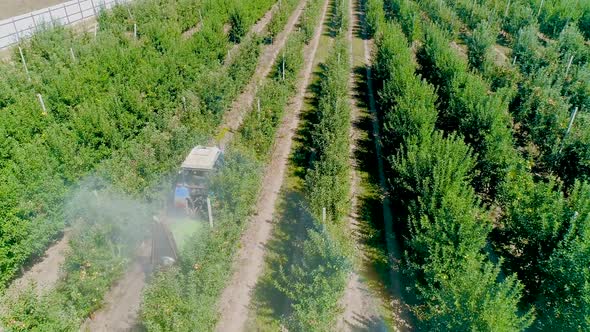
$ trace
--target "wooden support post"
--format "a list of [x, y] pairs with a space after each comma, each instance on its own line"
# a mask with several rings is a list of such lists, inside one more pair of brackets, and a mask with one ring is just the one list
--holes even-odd
[[207, 202], [208, 216], [209, 222], [211, 229], [213, 226], [213, 222], [212, 211], [210, 199], [211, 198], [207, 197]]
[[512, 65], [515, 65], [517, 60], [517, 56], [514, 56], [513, 60]]
[[282, 63], [282, 79], [284, 82], [285, 78], [285, 52], [283, 52]]
[[48, 114], [47, 113], [46, 109], [42, 95], [38, 93], [37, 96], [42, 108], [43, 112], [44, 115]]
[[76, 58], [74, 52], [72, 48], [70, 48], [70, 54], [73, 62], [76, 62]]
[[561, 153], [566, 139], [570, 132], [574, 122], [576, 115], [578, 111], [578, 107], [575, 107], [571, 115], [567, 130], [566, 131], [562, 140], [561, 146], [559, 150], [559, 153]]
[[326, 222], [326, 209], [324, 206], [322, 209], [322, 223], [325, 224]]
[[506, 8], [504, 14], [504, 19], [508, 14], [511, 2], [511, 0], [508, 0]]
[[18, 47], [22, 62], [29, 81], [31, 81], [31, 79], [26, 62], [23, 52], [21, 47], [20, 46]]
[[261, 102], [259, 96], [257, 99], [257, 111], [259, 115], [261, 111]]
[[537, 17], [539, 17], [544, 3], [544, 0], [541, 0], [541, 2], [538, 10]]
[[186, 112], [187, 107], [186, 104], [186, 98], [184, 95], [182, 98], [183, 110], [183, 112]]
[[568, 74], [574, 58], [574, 55], [572, 55], [569, 60], [566, 70], [564, 77], [565, 78], [566, 78]]
[[[567, 136], [570, 132], [574, 121], [578, 111], [578, 107], [575, 107], [571, 115], [571, 116], [565, 136]], [[564, 138], [565, 140], [565, 137]]]

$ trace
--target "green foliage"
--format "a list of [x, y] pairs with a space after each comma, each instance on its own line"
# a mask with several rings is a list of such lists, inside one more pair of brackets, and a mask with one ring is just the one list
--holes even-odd
[[567, 215], [565, 233], [562, 240], [543, 266], [545, 277], [542, 284], [542, 289], [539, 306], [539, 311], [543, 312], [545, 318], [543, 322], [545, 328], [555, 330], [586, 330], [590, 328], [590, 271], [586, 268], [590, 263], [588, 253], [590, 249], [590, 238], [588, 233], [590, 228], [590, 186], [587, 182], [583, 183], [576, 182], [568, 199], [568, 205], [573, 214]]
[[342, 312], [339, 303], [341, 296], [344, 291], [349, 272], [351, 268], [349, 260], [342, 253], [342, 249], [317, 222], [314, 227], [307, 231], [307, 238], [302, 244], [302, 257], [284, 270], [280, 271], [279, 278], [276, 282], [277, 289], [284, 293], [289, 300], [292, 311], [284, 321], [285, 326], [291, 331], [330, 331], [334, 329], [335, 319]]
[[230, 15], [230, 23], [231, 29], [230, 27], [229, 37], [230, 41], [235, 43], [239, 43], [246, 33], [246, 28], [243, 16], [241, 12], [241, 8], [235, 7], [232, 11]]
[[79, 322], [73, 320], [69, 312], [65, 312], [59, 311], [53, 302], [51, 297], [41, 298], [36, 293], [34, 287], [30, 286], [20, 294], [19, 299], [8, 299], [3, 304], [11, 308], [9, 315], [3, 316], [2, 321], [3, 326], [9, 331], [19, 332], [30, 331], [75, 331], [79, 326]]
[[[420, 300], [415, 309], [419, 322], [418, 327], [427, 330], [523, 330], [532, 323], [531, 312], [520, 313], [518, 308], [522, 287], [513, 276], [499, 281], [499, 268], [486, 260], [481, 253], [486, 244], [491, 225], [487, 209], [483, 207], [470, 184], [473, 178], [476, 161], [469, 148], [456, 133], [446, 136], [433, 128], [436, 118], [435, 99], [431, 88], [417, 77], [408, 49], [399, 26], [390, 25], [391, 32], [385, 31], [377, 44], [376, 69], [377, 77], [383, 80], [379, 94], [380, 104], [389, 106], [383, 109], [384, 131], [398, 142], [390, 147], [396, 155], [389, 158], [391, 167], [389, 178], [406, 251], [407, 271], [417, 278], [415, 288]], [[466, 64], [457, 60], [455, 55], [448, 52], [444, 36], [441, 32], [427, 35], [421, 59], [431, 67], [423, 66], [425, 74], [447, 86], [449, 107], [457, 112], [457, 122], [463, 116], [468, 118], [477, 114], [469, 102], [482, 89], [464, 94], [456, 84], [460, 82], [465, 86], [467, 79], [475, 79], [466, 73]], [[412, 95], [416, 87], [422, 87], [415, 104], [410, 103], [405, 95]], [[476, 87], [483, 88], [483, 98], [487, 95], [484, 82], [476, 81]], [[462, 129], [466, 131], [472, 126], [466, 126]]]
[[[77, 330], [81, 321], [100, 306], [104, 294], [121, 274], [147, 229], [150, 209], [136, 204], [130, 215], [116, 208], [128, 198], [121, 198], [99, 208], [89, 204], [110, 201], [100, 196], [123, 197], [119, 193], [164, 205], [163, 191], [167, 192], [170, 175], [190, 148], [212, 134], [212, 130], [219, 122], [223, 110], [248, 81], [257, 63], [259, 44], [256, 39], [243, 46], [231, 64], [222, 67], [219, 61], [227, 52], [229, 46], [218, 21], [228, 18], [228, 9], [214, 1], [203, 4], [204, 23], [201, 32], [183, 41], [178, 26], [184, 26], [175, 10], [185, 10], [188, 3], [171, 0], [167, 3], [146, 2], [144, 7], [136, 4], [130, 9], [149, 12], [138, 41], [131, 43], [118, 22], [127, 21], [128, 11], [120, 7], [100, 15], [101, 30], [95, 40], [84, 37], [78, 39], [64, 31], [58, 30], [34, 37], [26, 49], [32, 81], [22, 86], [42, 92], [48, 107], [48, 116], [41, 115], [34, 96], [6, 102], [7, 114], [15, 115], [0, 118], [0, 129], [12, 138], [0, 164], [0, 177], [7, 180], [0, 185], [5, 210], [0, 215], [2, 236], [13, 243], [0, 249], [0, 263], [3, 281], [9, 280], [30, 255], [41, 253], [66, 224], [74, 225], [69, 252], [63, 267], [63, 277], [52, 291], [37, 299], [36, 313], [32, 315], [38, 330]], [[15, 304], [2, 317], [4, 324], [12, 324], [12, 317], [26, 317], [31, 294], [13, 299]], [[79, 184], [98, 193], [98, 199], [91, 194], [81, 200], [71, 195], [70, 185], [89, 174], [96, 174], [100, 181]], [[244, 4], [247, 15], [261, 16], [270, 3]], [[79, 60], [73, 64], [64, 48], [72, 44]], [[214, 80], [221, 89], [202, 88]], [[158, 25], [150, 24], [159, 14], [165, 17]], [[30, 120], [15, 124], [27, 112]], [[248, 189], [256, 191], [256, 187], [246, 182]], [[56, 317], [68, 317], [61, 324]], [[233, 200], [232, 204], [241, 207], [241, 202]]]
[[[574, 242], [568, 235], [572, 229], [584, 228], [588, 218], [588, 186], [578, 181], [588, 178], [588, 156], [590, 139], [587, 128], [588, 118], [586, 112], [579, 112], [571, 131], [565, 134], [573, 107], [586, 104], [588, 93], [588, 48], [581, 32], [576, 29], [581, 26], [588, 4], [569, 0], [546, 2], [541, 8], [541, 1], [497, 1], [475, 2], [464, 0], [448, 1], [472, 31], [472, 40], [468, 39], [470, 64], [479, 69], [492, 83], [491, 87], [476, 74], [469, 73], [448, 47], [448, 37], [434, 27], [427, 26], [423, 49], [418, 52], [418, 61], [426, 78], [438, 88], [440, 99], [438, 127], [448, 132], [459, 131], [478, 154], [474, 182], [476, 189], [498, 199], [499, 206], [492, 215], [497, 219], [493, 237], [498, 252], [506, 262], [505, 273], [515, 272], [526, 288], [521, 287], [513, 276], [505, 277], [492, 264], [483, 262], [479, 252], [462, 263], [454, 255], [456, 243], [446, 255], [444, 249], [421, 255], [432, 259], [424, 265], [419, 261], [411, 267], [426, 279], [418, 289], [426, 302], [417, 312], [426, 329], [444, 329], [461, 330], [464, 323], [476, 330], [523, 330], [533, 322], [530, 312], [520, 316], [515, 309], [533, 305], [539, 316], [533, 327], [544, 330], [588, 330], [588, 278], [585, 257], [588, 253], [585, 236], [576, 233]], [[493, 29], [482, 29], [480, 21], [497, 22], [501, 11], [506, 15], [502, 22], [504, 40], [510, 42], [514, 36], [513, 53], [521, 73], [508, 68], [498, 68], [486, 59], [484, 50], [495, 42], [495, 35], [476, 40]], [[429, 235], [430, 228], [424, 227], [425, 236], [411, 228], [408, 242], [415, 238], [423, 240], [419, 249], [439, 245], [439, 236], [449, 225]], [[421, 1], [425, 10], [442, 31], [452, 31], [432, 5]], [[411, 225], [432, 225], [432, 217], [418, 215], [408, 219]], [[506, 112], [508, 102], [514, 118], [518, 150], [513, 147], [510, 116]], [[417, 152], [425, 140], [423, 135], [408, 135]], [[419, 196], [417, 206], [437, 206]], [[464, 199], [458, 198], [449, 206], [460, 207]], [[491, 318], [486, 314], [492, 311], [503, 319]], [[415, 250], [409, 250], [408, 256], [413, 264]], [[524, 303], [519, 303], [519, 294], [524, 291]], [[483, 285], [479, 291], [469, 284]], [[382, 94], [390, 99], [398, 94]], [[487, 307], [477, 315], [471, 312]], [[540, 14], [537, 27], [537, 11], [540, 7]], [[399, 197], [408, 197], [408, 193], [402, 192]]]
[[583, 13], [578, 22], [579, 30], [583, 33], [586, 40], [590, 40], [590, 5], [586, 5], [586, 8], [585, 8]]
[[386, 150], [396, 151], [403, 142], [411, 136], [421, 132], [433, 132], [437, 116], [437, 111], [435, 106], [436, 96], [433, 87], [416, 76], [416, 64], [408, 47], [406, 39], [399, 26], [393, 24], [386, 27], [377, 42], [377, 50], [374, 63], [375, 77], [382, 86], [379, 91], [379, 101], [383, 116], [383, 139]]
[[345, 32], [346, 28], [349, 24], [348, 19], [348, 2], [343, 0], [334, 0], [331, 5], [331, 11], [329, 21], [330, 32], [333, 37], [337, 36]]
[[328, 221], [341, 222], [348, 212], [349, 185], [348, 181], [350, 169], [348, 154], [349, 149], [350, 111], [348, 92], [349, 63], [348, 59], [349, 53], [347, 44], [342, 40], [337, 40], [332, 52], [324, 65], [324, 70], [317, 97], [318, 103], [311, 138], [313, 152], [314, 156], [305, 180], [306, 195], [309, 201], [311, 211], [317, 219], [321, 218], [323, 208], [326, 208]]
[[561, 144], [560, 150], [555, 151], [551, 158], [555, 161], [555, 169], [568, 188], [577, 180], [584, 181], [590, 181], [590, 131], [586, 129], [590, 127], [590, 116], [582, 112], [576, 116], [575, 124], [572, 130], [565, 140]]
[[[439, 287], [426, 287], [421, 290], [421, 296], [428, 300], [424, 307], [419, 308], [418, 313], [419, 317], [423, 317], [423, 322], [420, 327], [425, 330], [481, 331], [522, 331], [527, 329], [533, 321], [533, 316], [530, 311], [523, 315], [518, 314], [519, 296], [522, 290], [522, 286], [513, 276], [500, 283], [496, 282], [500, 273], [499, 268], [488, 262], [483, 264], [476, 259], [468, 258], [462, 266], [456, 269], [446, 269], [444, 274], [438, 274], [432, 284]], [[444, 262], [434, 262], [430, 265], [440, 264], [444, 266]]]
[[310, 1], [306, 6], [301, 16], [299, 24], [303, 37], [304, 43], [308, 44], [312, 39], [317, 26], [317, 22], [322, 12], [322, 3], [318, 1]]
[[[544, 3], [542, 8], [540, 17], [539, 18], [541, 31], [553, 38], [557, 37], [564, 27], [570, 22], [574, 23], [578, 21], [582, 13], [580, 1], [570, 0], [560, 0], [558, 1]], [[537, 6], [541, 6], [540, 2]]]
[[144, 234], [139, 231], [149, 218], [153, 209], [148, 206], [128, 199], [118, 193], [109, 191], [91, 192], [82, 190], [73, 198], [68, 208], [68, 219], [77, 221], [75, 228], [72, 232], [69, 251], [62, 267], [65, 274], [53, 289], [41, 296], [35, 295], [32, 288], [7, 300], [12, 304], [9, 309], [2, 317], [3, 324], [10, 330], [18, 331], [32, 329], [42, 331], [55, 330], [71, 331], [77, 329], [82, 320], [101, 306], [104, 293], [109, 289], [114, 281], [124, 273], [126, 264]]
[[384, 7], [384, 0], [363, 0], [362, 4], [364, 8], [365, 16], [365, 32], [368, 37], [373, 37], [384, 23], [385, 16]]
[[389, 21], [395, 18], [397, 19], [408, 39], [411, 41], [417, 40], [421, 38], [422, 30], [421, 26], [422, 24], [422, 16], [420, 8], [418, 4], [411, 0], [387, 0], [385, 6], [387, 9], [387, 20]]
[[[348, 20], [343, 20], [339, 29], [332, 32], [339, 34], [322, 68], [321, 80], [318, 85], [315, 109], [311, 122], [310, 145], [312, 152], [310, 167], [306, 172], [304, 193], [305, 197], [304, 208], [308, 210], [312, 222], [297, 247], [301, 248], [299, 256], [281, 263], [274, 285], [278, 291], [284, 295], [289, 305], [288, 313], [282, 320], [286, 327], [294, 331], [331, 331], [342, 309], [339, 303], [346, 286], [351, 267], [342, 233], [343, 222], [349, 211], [350, 178], [349, 149], [350, 114], [349, 97], [350, 58], [348, 42], [340, 32], [347, 29]], [[347, 4], [341, 3], [333, 10], [342, 10], [342, 16]], [[326, 208], [326, 224], [322, 223], [322, 208]]]
[[[411, 238], [407, 243], [411, 248], [412, 262], [420, 264], [429, 260], [434, 260], [438, 257], [446, 258], [448, 262], [460, 262], [460, 258], [473, 256], [484, 245], [489, 223], [482, 219], [483, 211], [479, 210], [473, 189], [464, 185], [469, 181], [474, 162], [469, 149], [461, 140], [452, 136], [447, 139], [443, 138], [441, 133], [437, 132], [431, 136], [427, 133], [420, 133], [420, 138], [410, 138], [395, 159], [391, 160], [393, 171], [396, 176], [390, 180], [396, 189], [396, 193], [408, 209]], [[451, 248], [451, 252], [444, 251]]]
[[519, 274], [519, 279], [526, 283], [528, 291], [534, 293], [538, 292], [543, 263], [553, 251], [558, 242], [561, 235], [562, 224], [566, 217], [572, 213], [567, 206], [564, 197], [559, 191], [554, 182], [544, 183], [534, 183], [532, 177], [523, 172], [510, 173], [511, 178], [506, 187], [502, 198], [506, 212], [503, 224], [502, 238], [506, 241], [506, 246], [511, 246], [518, 255], [509, 256], [508, 265], [511, 269]]
[[538, 29], [534, 26], [528, 26], [519, 30], [513, 48], [513, 54], [517, 59], [520, 68], [523, 73], [530, 74], [539, 69], [557, 61], [557, 54], [545, 54], [545, 50], [538, 38]]
[[280, 0], [279, 3], [278, 10], [275, 11], [268, 25], [267, 30], [266, 39], [272, 42], [278, 33], [282, 31], [289, 17], [299, 2], [298, 0]]
[[528, 4], [521, 2], [512, 1], [508, 10], [506, 18], [502, 20], [502, 26], [503, 30], [513, 36], [516, 36], [520, 30], [526, 27], [531, 26], [536, 22], [535, 14], [532, 8]]
[[418, 2], [423, 10], [425, 11], [434, 23], [435, 23], [449, 35], [449, 36], [456, 37], [461, 29], [462, 23], [454, 10], [445, 3], [445, 2], [434, 0], [420, 0]]
[[490, 62], [490, 49], [495, 44], [497, 33], [496, 28], [487, 21], [480, 22], [467, 40], [468, 52], [468, 60], [471, 67], [479, 70], [483, 70], [485, 62]]
[[587, 225], [590, 219], [590, 186], [586, 183], [576, 182], [567, 197], [552, 183], [533, 183], [532, 178], [515, 173], [504, 199], [507, 209], [503, 222], [504, 227], [500, 236], [500, 242], [507, 258], [507, 267], [516, 272], [525, 285], [529, 301], [535, 303], [540, 315], [537, 325], [546, 329], [573, 330], [584, 330], [588, 327], [590, 290], [587, 286], [589, 277], [587, 269], [583, 268], [586, 264], [588, 249]]
[[478, 153], [478, 163], [477, 168], [479, 172], [474, 183], [478, 192], [484, 192], [493, 197], [504, 177], [508, 169], [519, 158], [513, 146], [512, 133], [510, 127], [511, 120], [507, 111], [508, 107], [508, 100], [502, 91], [491, 93], [489, 84], [476, 74], [467, 71], [467, 64], [458, 57], [448, 46], [448, 41], [443, 33], [435, 26], [430, 26], [426, 34], [423, 48], [418, 55], [418, 60], [422, 67], [422, 71], [431, 84], [439, 87], [439, 94], [441, 102], [438, 126], [446, 131], [452, 131], [457, 130], [464, 135], [465, 139]]

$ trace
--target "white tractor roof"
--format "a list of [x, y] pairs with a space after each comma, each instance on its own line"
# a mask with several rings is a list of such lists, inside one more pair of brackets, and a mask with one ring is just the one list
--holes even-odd
[[215, 147], [204, 147], [198, 146], [193, 148], [180, 167], [184, 169], [209, 170], [212, 170], [221, 152], [219, 148]]

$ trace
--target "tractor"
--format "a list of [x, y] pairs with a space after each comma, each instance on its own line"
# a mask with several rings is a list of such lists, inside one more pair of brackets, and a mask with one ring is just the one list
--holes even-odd
[[152, 263], [153, 267], [172, 265], [178, 259], [177, 254], [177, 241], [181, 246], [184, 239], [197, 229], [202, 224], [197, 220], [207, 208], [207, 198], [209, 194], [209, 182], [212, 175], [219, 167], [223, 159], [221, 150], [216, 147], [208, 147], [196, 146], [190, 152], [181, 165], [174, 187], [171, 199], [172, 204], [167, 211], [169, 216], [154, 217], [154, 223], [152, 227]]
[[188, 215], [194, 216], [206, 208], [206, 199], [209, 193], [209, 180], [212, 174], [219, 166], [222, 160], [222, 154], [220, 149], [216, 147], [204, 147], [198, 146], [193, 148], [182, 164], [178, 175], [174, 192], [174, 209], [183, 211]]

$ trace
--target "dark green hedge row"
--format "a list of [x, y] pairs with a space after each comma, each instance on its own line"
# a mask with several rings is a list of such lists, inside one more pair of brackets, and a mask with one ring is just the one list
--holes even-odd
[[403, 236], [406, 253], [406, 272], [416, 279], [414, 290], [420, 302], [414, 307], [418, 320], [418, 328], [426, 330], [472, 330], [505, 331], [522, 330], [531, 324], [532, 312], [520, 313], [518, 305], [522, 288], [515, 276], [502, 277], [499, 268], [489, 261], [484, 251], [491, 226], [490, 213], [481, 203], [471, 185], [476, 169], [476, 159], [470, 149], [457, 134], [446, 135], [434, 129], [437, 120], [436, 97], [433, 87], [421, 79], [416, 73], [416, 65], [402, 28], [395, 24], [385, 24], [378, 34], [377, 51], [374, 64], [378, 80], [382, 80], [379, 92], [380, 105], [383, 121], [384, 137], [389, 146], [389, 178], [399, 226]]
[[[561, 142], [567, 119], [567, 99], [560, 95], [559, 87], [561, 83], [558, 75], [563, 75], [567, 61], [572, 54], [576, 54], [571, 70], [576, 74], [577, 66], [586, 66], [588, 49], [584, 43], [584, 39], [574, 26], [570, 25], [562, 31], [558, 40], [545, 48], [539, 40], [535, 28], [528, 27], [521, 29], [515, 42], [517, 61], [525, 77], [518, 85], [520, 89], [510, 107], [518, 122], [518, 145], [525, 145], [532, 140], [542, 153], [540, 158], [537, 151], [527, 147], [520, 152], [531, 161], [525, 164], [522, 160], [512, 165], [498, 189], [497, 202], [501, 207], [502, 214], [491, 238], [497, 250], [506, 261], [505, 268], [508, 272], [515, 272], [525, 286], [525, 305], [535, 305], [539, 317], [535, 322], [535, 328], [551, 330], [586, 330], [590, 309], [586, 287], [590, 274], [581, 266], [586, 266], [587, 245], [586, 234], [588, 227], [588, 199], [590, 192], [587, 183], [576, 182], [576, 177], [584, 179], [589, 172], [575, 165], [584, 165], [585, 144], [578, 141], [585, 136], [586, 114], [577, 118], [582, 127], [574, 128], [575, 152], [570, 150], [568, 154], [558, 155], [560, 145], [564, 150], [569, 141]], [[532, 175], [529, 165], [539, 169], [556, 167], [556, 171], [565, 182], [565, 188], [556, 183], [553, 175]], [[571, 96], [564, 87], [561, 92], [571, 100], [581, 99]], [[565, 165], [554, 163], [556, 158]], [[571, 270], [567, 276], [562, 271]], [[566, 77], [565, 82], [571, 81], [571, 77]]]

